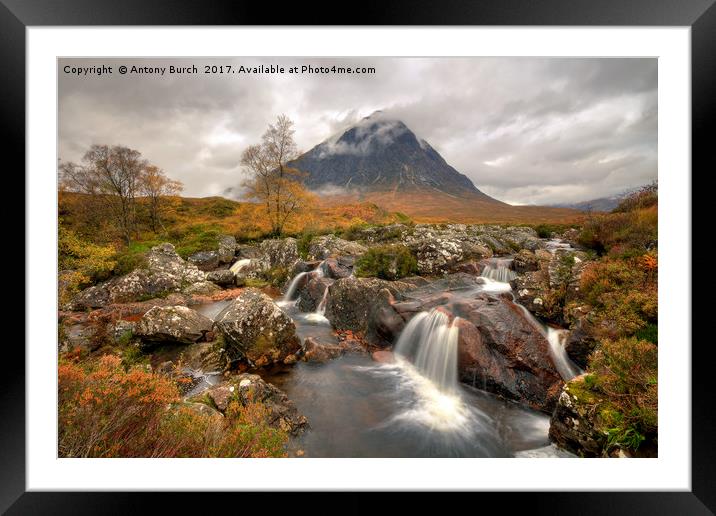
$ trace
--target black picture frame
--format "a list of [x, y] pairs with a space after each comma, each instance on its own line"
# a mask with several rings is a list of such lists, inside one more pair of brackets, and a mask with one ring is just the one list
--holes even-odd
[[[0, 142], [18, 170], [25, 170], [25, 30], [29, 26], [200, 25], [343, 25], [348, 18], [354, 25], [411, 25], [690, 26], [692, 42], [692, 186], [698, 175], [693, 170], [701, 170], [700, 176], [716, 169], [709, 129], [714, 129], [714, 99], [716, 95], [716, 0], [520, 0], [415, 2], [409, 0], [366, 3], [344, 16], [335, 3], [321, 2], [284, 4], [278, 10], [270, 5], [233, 1], [163, 0], [146, 1], [70, 0], [0, 0], [0, 63], [3, 77], [0, 81]], [[576, 513], [583, 514], [713, 514], [716, 510], [716, 454], [713, 439], [716, 434], [712, 385], [709, 379], [713, 361], [712, 342], [697, 340], [694, 333], [692, 349], [692, 488], [691, 492], [479, 493], [482, 508], [486, 501], [515, 510], [522, 508], [536, 514]], [[184, 493], [173, 493], [169, 496], [133, 493], [53, 493], [25, 492], [25, 354], [19, 346], [5, 346], [3, 358], [14, 366], [4, 371], [0, 396], [0, 509], [10, 514], [70, 514], [126, 513], [150, 508], [149, 502], [158, 501], [165, 512], [176, 506], [184, 512], [206, 507], [207, 499]], [[348, 501], [333, 509], [353, 513], [375, 509], [374, 495], [351, 493]], [[266, 508], [266, 495], [241, 494], [241, 511]], [[278, 508], [280, 503], [300, 504], [306, 497], [297, 493], [271, 496], [270, 506]], [[699, 220], [709, 220], [696, 216], [699, 208], [704, 218], [708, 200], [698, 203], [694, 197], [692, 212], [694, 231]], [[424, 496], [417, 494], [401, 502], [401, 512], [423, 504]], [[692, 257], [692, 271], [707, 271], [706, 252]], [[212, 503], [224, 503], [231, 494], [211, 493]], [[456, 508], [475, 501], [455, 500], [449, 505]], [[698, 315], [696, 302], [688, 301]], [[690, 343], [665, 343], [685, 347]]]

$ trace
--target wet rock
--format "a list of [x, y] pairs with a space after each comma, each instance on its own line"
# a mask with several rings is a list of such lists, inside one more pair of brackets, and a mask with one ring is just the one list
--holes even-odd
[[323, 235], [315, 237], [310, 242], [308, 250], [308, 259], [313, 260], [323, 260], [330, 257], [342, 255], [359, 256], [366, 252], [367, 248], [359, 243], [342, 239], [332, 234], [330, 235]]
[[533, 408], [550, 413], [555, 407], [562, 381], [550, 357], [548, 341], [542, 331], [527, 319], [518, 307], [507, 299], [480, 293], [475, 299], [455, 301], [449, 308], [452, 313], [461, 318], [457, 323], [460, 330], [458, 342], [458, 369], [461, 381], [527, 404]]
[[202, 281], [200, 282], [194, 283], [188, 286], [182, 290], [182, 293], [188, 295], [201, 295], [208, 296], [213, 294], [221, 290], [221, 288], [215, 284], [209, 281]]
[[299, 283], [299, 288], [297, 289], [298, 303], [298, 308], [304, 312], [312, 312], [317, 310], [327, 290], [334, 280], [325, 277], [305, 275]]
[[89, 308], [99, 308], [116, 303], [127, 303], [149, 297], [162, 297], [171, 292], [177, 292], [191, 284], [205, 280], [205, 273], [199, 269], [193, 264], [185, 262], [176, 252], [172, 244], [164, 243], [152, 248], [146, 255], [146, 268], [136, 269], [128, 274], [102, 283], [84, 290], [77, 295], [71, 304], [73, 310], [83, 310]]
[[393, 353], [389, 351], [380, 350], [372, 353], [371, 356], [373, 360], [380, 363], [391, 364], [395, 362], [395, 357]]
[[309, 427], [306, 417], [299, 413], [295, 406], [285, 393], [272, 384], [266, 382], [258, 375], [244, 373], [232, 378], [229, 383], [211, 388], [207, 394], [214, 402], [220, 411], [225, 412], [233, 400], [246, 407], [249, 403], [260, 403], [268, 410], [268, 424], [275, 428], [280, 429], [293, 435], [298, 435]]
[[219, 263], [226, 264], [231, 263], [234, 259], [237, 247], [237, 243], [235, 237], [228, 235], [223, 235], [219, 240], [217, 252], [219, 260]]
[[293, 321], [265, 294], [255, 288], [246, 288], [241, 295], [216, 316], [214, 326], [215, 330], [224, 336], [226, 351], [230, 360], [246, 359], [252, 367], [260, 367], [273, 363], [281, 362], [289, 355], [297, 352], [300, 348], [300, 344]]
[[217, 285], [224, 286], [230, 286], [235, 284], [235, 276], [233, 272], [227, 269], [220, 269], [207, 273], [206, 277], [207, 281], [211, 282]]
[[323, 261], [321, 268], [325, 277], [332, 279], [339, 279], [349, 277], [352, 273], [352, 264], [350, 267], [345, 265], [335, 258], [328, 258]]
[[324, 363], [339, 357], [344, 353], [344, 349], [338, 345], [321, 343], [311, 337], [307, 337], [304, 342], [302, 360], [308, 362], [313, 362]]
[[581, 368], [585, 369], [587, 365], [589, 356], [596, 348], [597, 342], [595, 335], [595, 329], [587, 317], [582, 317], [573, 324], [570, 332], [565, 343], [565, 350], [570, 359]]
[[393, 282], [374, 278], [362, 278], [350, 277], [337, 280], [329, 286], [328, 297], [325, 315], [336, 329], [346, 329], [356, 331], [366, 331], [372, 310], [377, 308], [380, 299], [378, 295], [380, 291], [384, 289], [393, 294], [413, 287], [409, 284], [398, 281]]
[[189, 263], [196, 265], [201, 271], [210, 271], [216, 269], [219, 265], [220, 262], [219, 257], [219, 253], [216, 251], [203, 251], [190, 255], [188, 258]]
[[136, 326], [135, 333], [144, 343], [173, 343], [190, 344], [201, 340], [207, 332], [211, 331], [213, 322], [208, 318], [185, 306], [171, 306], [169, 307], [156, 307], [151, 309], [143, 315]]

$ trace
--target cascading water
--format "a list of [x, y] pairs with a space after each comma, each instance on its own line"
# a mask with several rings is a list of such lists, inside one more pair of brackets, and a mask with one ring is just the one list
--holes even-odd
[[569, 358], [566, 352], [565, 346], [568, 330], [547, 327], [547, 337], [550, 347], [550, 353], [556, 368], [564, 380], [567, 381], [582, 373], [581, 369], [574, 364]]
[[321, 316], [325, 316], [326, 307], [327, 303], [328, 295], [328, 287], [326, 287], [323, 294], [322, 298], [316, 309], [316, 313]]
[[236, 274], [240, 271], [245, 267], [250, 264], [251, 260], [252, 259], [240, 259], [231, 266], [229, 270], [233, 273]]
[[482, 271], [481, 276], [502, 283], [508, 283], [517, 277], [517, 274], [510, 268], [513, 260], [506, 258], [494, 258], [489, 261]]
[[401, 334], [395, 347], [395, 353], [413, 362], [416, 369], [439, 387], [442, 392], [457, 392], [457, 348], [459, 331], [455, 323], [458, 317], [451, 323], [448, 316], [440, 310], [434, 309], [429, 312], [422, 312], [413, 317]]
[[296, 275], [292, 280], [282, 300], [282, 301], [286, 303], [294, 300], [294, 297], [299, 284], [300, 284], [302, 278], [309, 274], [319, 277], [323, 277], [323, 262], [320, 262], [316, 268], [312, 271], [302, 272]]

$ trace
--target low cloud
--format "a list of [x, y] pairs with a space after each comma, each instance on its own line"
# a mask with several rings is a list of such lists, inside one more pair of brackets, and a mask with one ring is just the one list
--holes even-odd
[[[123, 144], [141, 151], [145, 157], [185, 184], [185, 196], [222, 195], [226, 190], [240, 196], [244, 176], [238, 161], [246, 146], [259, 141], [268, 124], [283, 112], [295, 121], [297, 143], [304, 152], [323, 141], [326, 152], [362, 154], [371, 143], [368, 139], [344, 145], [336, 141], [346, 128], [379, 109], [393, 120], [400, 120], [485, 192], [509, 203], [526, 204], [573, 202], [612, 195], [657, 178], [657, 61], [653, 59], [483, 58], [320, 58], [241, 58], [232, 61], [245, 66], [270, 65], [375, 66], [375, 75], [258, 75], [237, 77], [199, 74], [179, 77], [113, 75], [79, 77], [59, 74], [59, 159], [78, 161], [92, 143]], [[131, 64], [156, 66], [231, 63], [232, 59], [61, 59], [59, 65]], [[389, 139], [399, 135], [398, 123], [376, 137]]]

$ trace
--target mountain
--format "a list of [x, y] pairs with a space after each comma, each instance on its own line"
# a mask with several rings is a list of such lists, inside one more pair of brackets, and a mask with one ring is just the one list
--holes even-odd
[[288, 164], [308, 174], [304, 181], [307, 187], [320, 193], [322, 204], [336, 207], [347, 206], [356, 201], [372, 203], [390, 212], [402, 212], [417, 221], [479, 223], [484, 222], [531, 223], [572, 221], [579, 215], [578, 211], [550, 207], [512, 206], [495, 199], [480, 191], [470, 179], [448, 164], [439, 153], [424, 140], [418, 138], [403, 122], [378, 111], [349, 128], [316, 146]]
[[478, 190], [470, 179], [456, 170], [445, 161], [440, 154], [425, 141], [420, 139], [400, 120], [393, 119], [378, 111], [343, 132], [316, 146], [288, 165], [309, 173], [305, 182], [310, 189], [316, 190], [336, 188], [362, 193], [394, 193], [427, 194], [434, 193], [503, 204]]

